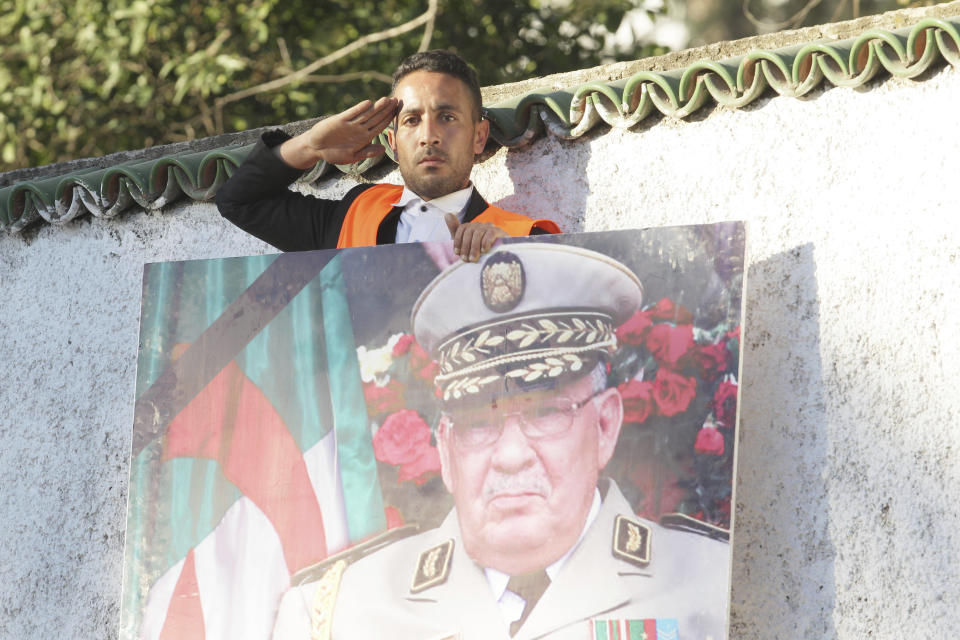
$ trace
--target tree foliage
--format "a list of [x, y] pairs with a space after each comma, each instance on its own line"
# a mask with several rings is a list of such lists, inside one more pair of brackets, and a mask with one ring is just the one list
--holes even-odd
[[[496, 84], [664, 52], [664, 48], [639, 42], [627, 48], [605, 46], [628, 12], [659, 5], [653, 13], [685, 13], [693, 44], [750, 35], [772, 21], [784, 21], [802, 11], [805, 25], [910, 5], [931, 4], [932, 0], [748, 0], [664, 0], [658, 5], [654, 0], [359, 0], [209, 0], [198, 4], [175, 0], [0, 0], [0, 171], [299, 120], [336, 112], [365, 98], [387, 94], [391, 71], [400, 60], [425, 45], [456, 50], [477, 68], [482, 84]], [[437, 11], [429, 23], [369, 44], [283, 87], [260, 91], [260, 85], [286, 77], [368, 35], [411, 22], [436, 2]], [[236, 93], [246, 90], [253, 94], [241, 98]]]
[[[183, 3], [178, 0], [75, 0], [69, 3], [46, 0], [0, 0], [0, 170], [83, 157], [307, 118], [334, 112], [365, 98], [387, 94], [389, 77], [399, 60], [417, 50], [423, 42], [425, 27], [366, 46], [294, 84], [225, 104], [222, 119], [217, 117], [216, 98], [281, 77], [370, 33], [410, 21], [427, 10], [427, 0], [328, 0], [319, 3], [300, 0], [208, 0], [203, 3]], [[493, 84], [594, 65], [613, 58], [603, 52], [604, 36], [641, 0], [581, 0], [570, 3], [504, 0], [440, 0], [429, 46], [455, 49], [476, 66], [484, 84]], [[643, 56], [640, 47], [617, 55], [623, 59]]]

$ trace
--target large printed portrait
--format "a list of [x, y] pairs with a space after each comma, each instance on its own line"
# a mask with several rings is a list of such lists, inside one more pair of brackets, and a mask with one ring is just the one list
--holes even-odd
[[127, 522], [121, 639], [534, 639], [725, 639], [727, 630], [744, 260], [743, 223], [722, 224], [508, 239], [473, 264], [456, 260], [448, 243], [430, 243], [146, 265]]

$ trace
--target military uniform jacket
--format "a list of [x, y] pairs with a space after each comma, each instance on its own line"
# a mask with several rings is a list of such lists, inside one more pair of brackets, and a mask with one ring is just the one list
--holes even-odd
[[[617, 514], [631, 515], [631, 508], [615, 484], [610, 482], [599, 515], [513, 639], [589, 640], [598, 623], [659, 619], [664, 630], [657, 638], [679, 638], [683, 640], [726, 639], [730, 560], [729, 545], [694, 533], [667, 529], [650, 522], [632, 519], [650, 528], [651, 542], [649, 563], [644, 567], [614, 555], [611, 548]], [[401, 541], [360, 560], [345, 570], [332, 613], [332, 636], [335, 640], [391, 638], [401, 640], [510, 640], [508, 629], [482, 570], [464, 552], [454, 510], [438, 528]], [[311, 639], [311, 611], [316, 601], [317, 585], [313, 583], [292, 589], [282, 599], [273, 640]], [[450, 541], [454, 543], [449, 565], [441, 582], [415, 593], [410, 590], [423, 554]]]

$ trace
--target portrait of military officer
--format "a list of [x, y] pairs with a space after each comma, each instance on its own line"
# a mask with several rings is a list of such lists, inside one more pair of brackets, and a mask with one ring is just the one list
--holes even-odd
[[387, 638], [437, 640], [639, 638], [726, 639], [730, 556], [728, 543], [700, 532], [670, 528], [637, 517], [615, 482], [603, 474], [616, 446], [624, 415], [621, 394], [607, 382], [607, 363], [618, 342], [613, 330], [639, 309], [644, 295], [641, 279], [618, 261], [595, 251], [552, 243], [503, 244], [476, 263], [461, 262], [447, 268], [426, 287], [413, 307], [411, 321], [417, 341], [437, 358], [440, 367], [435, 382], [442, 413], [436, 431], [442, 479], [455, 505], [439, 527], [383, 546], [352, 562], [333, 562], [319, 578], [288, 590], [280, 605], [273, 638]]

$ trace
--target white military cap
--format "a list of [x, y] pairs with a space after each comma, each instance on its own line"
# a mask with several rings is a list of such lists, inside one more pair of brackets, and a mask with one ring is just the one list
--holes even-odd
[[616, 349], [615, 329], [640, 307], [643, 287], [635, 274], [619, 261], [591, 250], [551, 243], [518, 243], [501, 245], [475, 263], [458, 262], [443, 271], [423, 291], [412, 309], [411, 324], [417, 341], [439, 361], [440, 371], [435, 380], [445, 403], [493, 397], [536, 389], [551, 388], [592, 371], [597, 362]]

